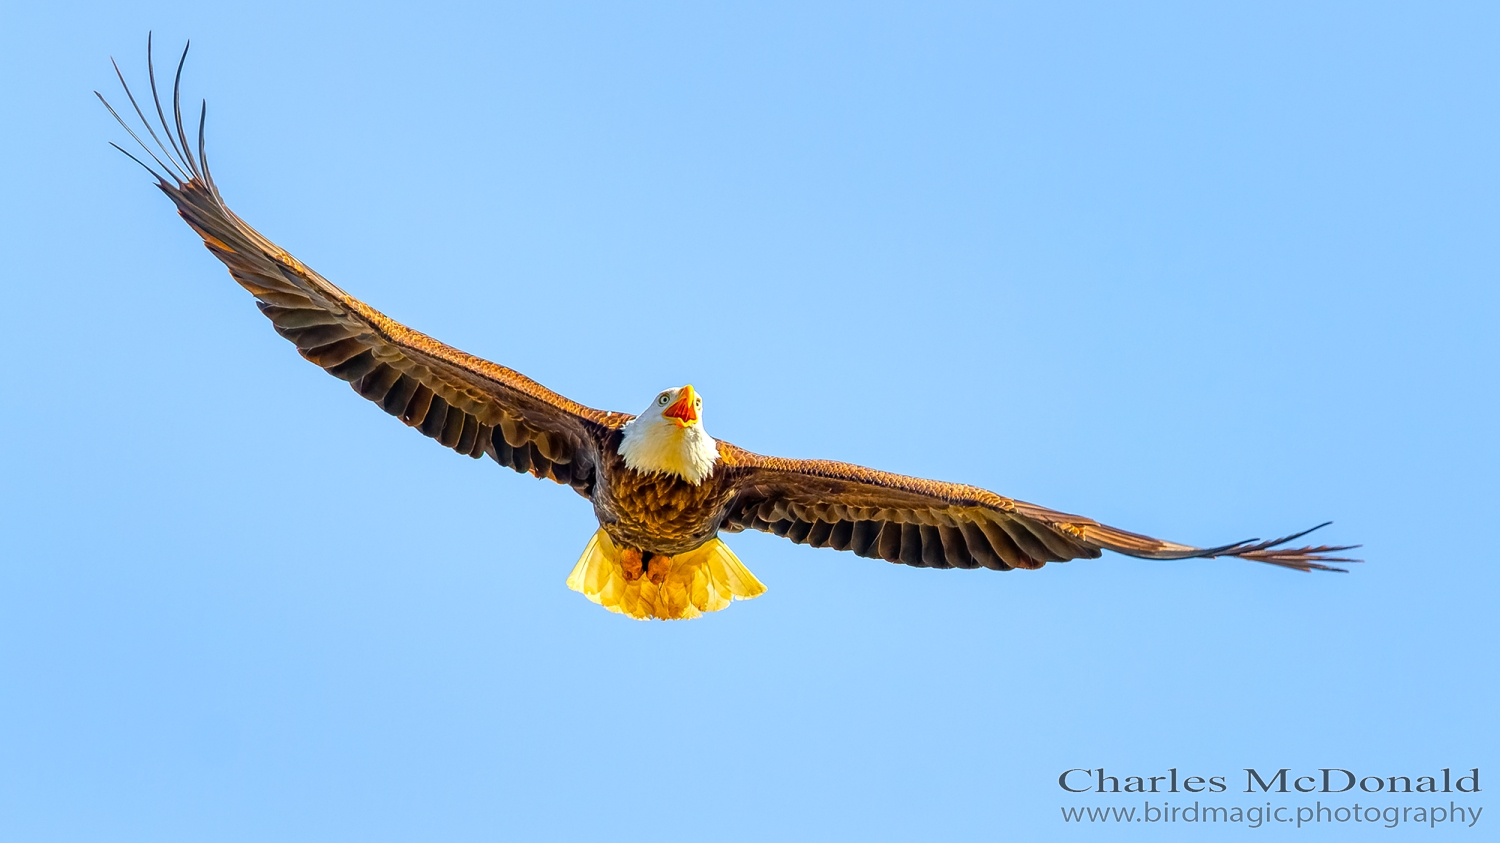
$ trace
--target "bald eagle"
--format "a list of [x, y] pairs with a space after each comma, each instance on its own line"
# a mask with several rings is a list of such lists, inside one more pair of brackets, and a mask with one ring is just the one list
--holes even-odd
[[116, 146], [156, 177], [157, 185], [273, 325], [302, 355], [408, 426], [456, 452], [569, 486], [592, 503], [600, 525], [567, 579], [568, 586], [608, 609], [638, 619], [683, 619], [722, 609], [734, 600], [754, 598], [766, 590], [718, 536], [750, 529], [769, 532], [796, 542], [912, 566], [935, 568], [1037, 569], [1050, 562], [1099, 557], [1104, 549], [1147, 560], [1236, 557], [1303, 571], [1342, 571], [1329, 563], [1358, 561], [1332, 555], [1356, 546], [1286, 546], [1310, 530], [1270, 541], [1251, 540], [1205, 548], [1159, 540], [966, 485], [914, 478], [838, 462], [761, 456], [708, 435], [702, 396], [690, 385], [665, 389], [635, 415], [595, 410], [559, 395], [516, 371], [464, 353], [390, 319], [334, 285], [242, 221], [223, 201], [204, 156], [203, 107], [200, 111], [195, 155], [181, 116], [180, 86], [186, 48], [176, 70], [169, 123], [156, 86], [148, 39], [148, 71], [156, 122], [147, 117], [115, 65], [122, 87], [152, 143], [148, 145], [100, 94], [99, 98], [157, 167]]

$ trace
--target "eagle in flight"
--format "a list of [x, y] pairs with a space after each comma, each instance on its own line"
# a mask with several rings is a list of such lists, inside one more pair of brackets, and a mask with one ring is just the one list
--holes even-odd
[[1358, 561], [1332, 555], [1356, 546], [1285, 546], [1310, 530], [1270, 541], [1248, 540], [1207, 549], [1159, 540], [966, 485], [914, 478], [839, 462], [762, 456], [708, 435], [702, 397], [688, 384], [656, 394], [638, 415], [595, 410], [560, 395], [515, 371], [460, 351], [384, 316], [322, 277], [240, 219], [224, 203], [204, 156], [203, 105], [194, 153], [181, 116], [180, 90], [185, 48], [174, 79], [170, 124], [158, 93], [148, 42], [148, 70], [156, 123], [142, 110], [116, 66], [124, 91], [152, 144], [147, 144], [103, 97], [99, 98], [158, 168], [119, 148], [156, 177], [158, 186], [274, 327], [299, 353], [414, 430], [465, 456], [490, 458], [504, 467], [569, 486], [591, 502], [600, 524], [566, 582], [593, 602], [633, 618], [683, 619], [722, 609], [734, 600], [754, 598], [766, 590], [718, 536], [752, 529], [873, 559], [927, 568], [1038, 569], [1047, 563], [1098, 557], [1105, 550], [1153, 560], [1234, 557], [1305, 571], [1342, 571], [1329, 564]]

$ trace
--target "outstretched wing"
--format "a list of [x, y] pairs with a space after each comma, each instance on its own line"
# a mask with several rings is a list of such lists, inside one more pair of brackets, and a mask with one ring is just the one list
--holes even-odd
[[1104, 549], [1146, 559], [1237, 557], [1300, 570], [1343, 571], [1327, 563], [1359, 561], [1330, 555], [1355, 546], [1282, 547], [1311, 530], [1267, 542], [1252, 540], [1211, 548], [1197, 548], [1132, 533], [1086, 518], [1007, 498], [973, 486], [913, 478], [838, 462], [765, 457], [721, 442], [721, 455], [736, 481], [736, 494], [721, 528], [729, 533], [753, 528], [809, 545], [852, 551], [857, 555], [920, 567], [949, 568], [1033, 569], [1050, 562], [1099, 557]]
[[596, 472], [599, 445], [608, 429], [623, 425], [631, 416], [594, 410], [567, 399], [512, 370], [459, 351], [388, 318], [335, 286], [239, 219], [223, 202], [204, 157], [201, 112], [196, 157], [189, 145], [179, 108], [182, 65], [179, 61], [173, 92], [174, 125], [168, 125], [151, 68], [152, 99], [167, 143], [163, 143], [121, 76], [120, 81], [156, 148], [146, 144], [105, 100], [109, 109], [163, 172], [147, 167], [187, 223], [202, 237], [207, 248], [227, 266], [232, 277], [256, 298], [259, 309], [305, 358], [352, 385], [354, 390], [400, 420], [450, 448], [475, 458], [485, 454], [518, 471], [552, 479], [589, 497]]

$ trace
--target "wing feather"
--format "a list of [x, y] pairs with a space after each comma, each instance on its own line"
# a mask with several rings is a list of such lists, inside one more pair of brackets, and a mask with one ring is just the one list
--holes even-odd
[[736, 492], [721, 530], [762, 530], [802, 543], [845, 549], [860, 556], [920, 567], [948, 568], [1035, 569], [1049, 562], [1098, 557], [1106, 550], [1146, 559], [1235, 557], [1301, 570], [1343, 571], [1332, 564], [1360, 561], [1334, 555], [1355, 546], [1284, 547], [1309, 531], [1266, 542], [1249, 541], [1207, 548], [1169, 542], [1115, 528], [1090, 519], [1007, 498], [977, 487], [908, 477], [839, 462], [765, 457], [721, 442], [721, 455], [734, 477]]
[[200, 116], [198, 156], [193, 156], [181, 118], [180, 89], [182, 66], [179, 62], [172, 93], [172, 114], [170, 123], [150, 71], [152, 98], [168, 143], [164, 144], [120, 75], [127, 96], [157, 148], [152, 150], [106, 101], [108, 108], [166, 174], [152, 173], [184, 219], [242, 287], [252, 294], [278, 334], [293, 343], [303, 357], [351, 385], [355, 391], [407, 425], [459, 453], [476, 458], [486, 454], [514, 470], [568, 484], [586, 496], [591, 494], [600, 444], [610, 429], [622, 426], [631, 416], [594, 410], [567, 399], [515, 371], [459, 351], [387, 317], [341, 290], [249, 226], [225, 205], [208, 171]]

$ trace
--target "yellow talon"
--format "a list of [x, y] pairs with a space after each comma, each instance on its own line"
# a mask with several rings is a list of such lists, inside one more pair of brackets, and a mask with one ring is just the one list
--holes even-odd
[[640, 578], [643, 570], [641, 551], [634, 549], [621, 550], [620, 561], [623, 576], [626, 582], [634, 582]]
[[653, 555], [648, 563], [647, 574], [650, 581], [659, 586], [666, 581], [671, 569], [671, 558], [666, 556]]

